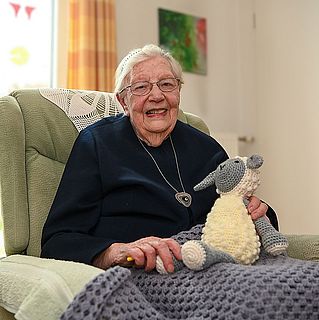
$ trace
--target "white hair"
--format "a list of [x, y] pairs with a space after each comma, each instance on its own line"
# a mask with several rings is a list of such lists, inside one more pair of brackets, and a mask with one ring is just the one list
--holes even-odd
[[160, 56], [166, 59], [170, 63], [174, 76], [179, 79], [183, 82], [182, 76], [183, 76], [182, 72], [182, 68], [178, 61], [167, 51], [156, 45], [152, 44], [148, 44], [141, 48], [138, 48], [131, 51], [124, 57], [118, 66], [115, 73], [115, 93], [120, 92], [125, 86], [124, 82], [126, 78], [130, 73], [135, 65], [150, 58]]

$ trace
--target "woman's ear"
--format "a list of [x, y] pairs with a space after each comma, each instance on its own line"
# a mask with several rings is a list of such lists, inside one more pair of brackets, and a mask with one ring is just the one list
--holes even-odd
[[125, 96], [117, 93], [116, 96], [117, 99], [119, 103], [120, 103], [124, 110], [124, 113], [128, 116], [129, 114], [128, 107], [125, 101], [125, 97], [124, 99]]
[[118, 101], [122, 106], [124, 108], [125, 108], [125, 104], [124, 99], [121, 95], [122, 94], [117, 93], [116, 96], [116, 97]]

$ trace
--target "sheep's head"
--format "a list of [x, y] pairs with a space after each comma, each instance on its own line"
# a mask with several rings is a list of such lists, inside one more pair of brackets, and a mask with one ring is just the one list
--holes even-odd
[[215, 171], [211, 173], [201, 182], [194, 187], [195, 192], [196, 191], [204, 189], [211, 185], [215, 184], [218, 194], [227, 194], [234, 193], [243, 196], [251, 196], [260, 184], [258, 167], [259, 169], [263, 163], [263, 158], [258, 155], [253, 155], [250, 157], [237, 157], [227, 160], [219, 165]]

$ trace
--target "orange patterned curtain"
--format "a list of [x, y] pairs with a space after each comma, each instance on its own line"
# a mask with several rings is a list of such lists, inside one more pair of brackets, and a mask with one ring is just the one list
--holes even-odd
[[68, 56], [68, 88], [77, 89], [104, 91], [111, 92], [114, 88], [114, 75], [117, 61], [116, 52], [115, 15], [114, 0], [70, 0], [70, 36]]

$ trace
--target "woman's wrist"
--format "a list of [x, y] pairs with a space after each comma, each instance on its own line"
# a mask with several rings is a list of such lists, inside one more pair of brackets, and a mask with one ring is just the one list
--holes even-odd
[[114, 255], [113, 253], [116, 247], [121, 244], [115, 243], [114, 243], [104, 250], [93, 259], [92, 265], [94, 266], [105, 270], [112, 266], [113, 266], [116, 264], [113, 258], [111, 258], [115, 256]]

